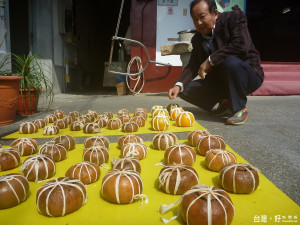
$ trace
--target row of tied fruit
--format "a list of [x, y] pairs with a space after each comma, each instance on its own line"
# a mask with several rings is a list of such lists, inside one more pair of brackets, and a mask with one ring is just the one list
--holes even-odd
[[[79, 131], [81, 130], [85, 133], [89, 133], [91, 134], [103, 132], [102, 128], [106, 127], [111, 130], [121, 129], [124, 132], [137, 132], [140, 127], [144, 127], [148, 116], [148, 111], [144, 108], [136, 108], [131, 118], [129, 110], [125, 109], [119, 110], [115, 119], [112, 112], [105, 112], [99, 115], [96, 111], [90, 110], [85, 114], [82, 114], [76, 111], [69, 112], [68, 115], [62, 110], [57, 110], [48, 115], [43, 119], [37, 119], [31, 122], [25, 122], [20, 124], [19, 133], [26, 134], [36, 133], [41, 127], [43, 130], [43, 135], [54, 135], [58, 134], [60, 129], [64, 129], [69, 128], [70, 131]], [[152, 107], [151, 111], [152, 115], [151, 126], [154, 131], [164, 131], [169, 129], [170, 125], [170, 119], [176, 121], [176, 125], [180, 127], [188, 127], [193, 126], [195, 119], [192, 113], [184, 110], [176, 104], [169, 104], [166, 108], [158, 105]]]
[[[196, 158], [196, 154], [195, 149], [187, 145], [179, 144], [175, 134], [163, 132], [154, 136], [152, 142], [152, 148], [166, 151], [164, 156], [166, 164], [161, 170], [159, 174], [159, 184], [161, 189], [167, 193], [172, 194], [182, 194], [181, 204], [185, 204], [185, 207], [180, 207], [187, 223], [192, 224], [189, 220], [201, 220], [204, 218], [203, 214], [207, 213], [206, 218], [212, 216], [214, 220], [227, 220], [228, 224], [232, 221], [234, 208], [230, 198], [224, 190], [214, 187], [198, 186], [198, 174], [192, 166]], [[104, 158], [105, 154], [103, 150], [109, 148], [109, 142], [107, 138], [99, 135], [92, 137], [86, 139], [85, 144], [86, 150], [92, 148], [94, 153], [89, 158], [90, 162], [79, 163], [70, 168], [66, 174], [69, 178], [58, 178], [47, 183], [40, 188], [37, 193], [37, 203], [39, 212], [49, 216], [62, 216], [78, 209], [86, 202], [86, 191], [81, 183], [89, 183], [94, 182], [99, 179], [100, 175], [99, 166], [92, 166], [96, 163], [101, 164], [108, 161], [108, 157]], [[147, 148], [141, 139], [137, 135], [129, 134], [121, 137], [118, 142], [123, 158], [112, 161], [112, 170], [107, 173], [103, 178], [101, 192], [103, 198], [111, 202], [122, 204], [134, 202], [146, 196], [142, 194], [143, 188], [143, 184], [139, 175], [141, 168], [139, 161], [147, 156]], [[207, 167], [212, 170], [217, 171], [221, 170], [220, 175], [220, 183], [222, 188], [230, 192], [237, 193], [251, 193], [257, 188], [259, 181], [257, 171], [252, 166], [245, 164], [237, 164], [235, 156], [230, 152], [225, 150], [225, 142], [223, 138], [219, 136], [210, 134], [206, 131], [191, 131], [188, 136], [188, 140], [191, 145], [196, 147], [201, 155], [206, 155], [205, 160]], [[63, 210], [59, 212], [55, 211], [51, 202], [51, 196], [60, 188], [67, 191], [68, 187], [78, 191], [78, 197], [75, 204], [68, 200], [68, 193], [64, 193], [64, 199], [67, 204], [63, 206]], [[58, 136], [56, 141], [70, 150], [75, 147], [75, 138], [73, 141], [72, 136]], [[206, 202], [211, 200], [210, 210], [201, 211], [196, 214], [188, 214], [188, 208], [193, 207], [194, 203], [199, 208], [207, 207]], [[4, 182], [8, 183], [19, 178], [19, 183], [22, 183], [21, 175], [9, 174], [0, 178]], [[159, 212], [164, 213], [170, 209], [170, 207], [162, 206]], [[43, 160], [35, 160], [36, 164], [46, 165]], [[27, 197], [21, 194], [18, 199], [25, 200]], [[93, 143], [91, 148], [86, 146], [89, 141]], [[29, 169], [33, 174], [37, 170]], [[23, 174], [29, 179], [28, 173]], [[18, 188], [13, 190], [14, 194]], [[23, 188], [27, 185], [23, 183]], [[195, 198], [188, 197], [193, 195]], [[117, 185], [121, 183], [126, 185]], [[5, 200], [0, 202], [9, 202]], [[48, 203], [45, 202], [47, 198]], [[40, 207], [42, 204], [44, 208]]]

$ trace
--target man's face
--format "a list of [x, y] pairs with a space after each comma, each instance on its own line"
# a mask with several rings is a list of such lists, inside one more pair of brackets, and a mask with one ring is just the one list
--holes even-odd
[[192, 12], [192, 17], [194, 24], [195, 27], [197, 31], [203, 34], [208, 34], [212, 32], [212, 29], [215, 23], [218, 16], [218, 11], [216, 10], [212, 15], [209, 11], [207, 3], [205, 1], [201, 1], [193, 7]]

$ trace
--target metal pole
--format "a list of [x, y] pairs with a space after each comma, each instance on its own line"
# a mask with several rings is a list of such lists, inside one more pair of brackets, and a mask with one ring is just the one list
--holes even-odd
[[142, 70], [137, 73], [132, 74], [123, 72], [111, 71], [110, 72], [110, 73], [119, 75], [134, 76], [140, 75], [140, 74], [144, 72], [150, 62], [151, 63], [158, 64], [167, 66], [171, 66], [172, 65], [168, 63], [164, 63], [153, 61], [150, 60], [150, 56], [148, 50], [144, 44], [138, 41], [130, 39], [123, 38], [114, 36], [112, 39], [113, 40], [120, 40], [127, 41], [138, 44], [139, 45], [144, 49], [147, 57], [146, 64]]
[[[122, 0], [122, 1], [119, 13], [117, 24], [115, 34], [116, 37], [118, 34], [119, 27], [121, 19], [122, 11], [123, 10], [124, 0]], [[110, 54], [108, 66], [108, 72], [110, 72], [112, 60], [113, 51], [114, 47], [114, 40], [112, 40], [110, 52]]]

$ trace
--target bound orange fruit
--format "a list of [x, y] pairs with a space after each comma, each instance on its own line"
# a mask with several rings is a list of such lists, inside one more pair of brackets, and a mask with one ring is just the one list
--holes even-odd
[[153, 112], [157, 109], [164, 109], [164, 107], [160, 105], [156, 105], [152, 107], [151, 110], [151, 114], [153, 114]]
[[195, 120], [194, 116], [191, 112], [185, 111], [186, 112], [182, 112], [177, 115], [176, 120], [176, 125], [180, 127], [189, 127], [193, 126]]
[[152, 114], [153, 117], [158, 116], [167, 116], [168, 118], [169, 114], [168, 111], [165, 109], [155, 109]]
[[173, 108], [171, 111], [171, 119], [175, 121], [178, 114], [182, 112], [184, 112], [184, 110], [180, 107], [176, 107], [178, 108]]
[[166, 116], [158, 116], [154, 117], [151, 121], [151, 125], [153, 129], [153, 130], [158, 131], [164, 131], [168, 129], [169, 129], [170, 125], [170, 122], [168, 117]]
[[170, 115], [172, 109], [175, 108], [181, 107], [177, 104], [172, 103], [168, 105], [167, 108], [167, 109]]

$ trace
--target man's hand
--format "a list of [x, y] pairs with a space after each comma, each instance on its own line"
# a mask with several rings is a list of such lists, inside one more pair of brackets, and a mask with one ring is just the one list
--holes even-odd
[[169, 89], [168, 95], [171, 100], [176, 98], [178, 95], [180, 91], [180, 87], [178, 86], [174, 86], [173, 88]]
[[198, 72], [198, 74], [203, 81], [205, 77], [204, 78], [204, 73], [210, 72], [209, 71], [211, 68], [212, 67], [208, 59], [208, 57], [200, 66]]

